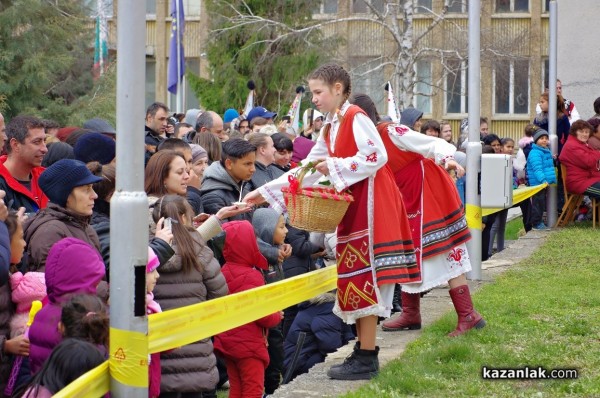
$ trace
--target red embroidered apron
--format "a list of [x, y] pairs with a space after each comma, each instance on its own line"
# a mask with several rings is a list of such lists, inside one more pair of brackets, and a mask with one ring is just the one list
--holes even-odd
[[[368, 210], [369, 200], [369, 178], [348, 187], [354, 198], [338, 227], [337, 233], [338, 303], [341, 310], [351, 312], [367, 308], [378, 304], [375, 285], [399, 283], [416, 283], [421, 281], [420, 271], [417, 265], [411, 234], [403, 203], [390, 170], [387, 165], [378, 170], [373, 181], [373, 191], [371, 195], [373, 202], [373, 219], [370, 227]], [[331, 150], [327, 131], [325, 137], [330, 157], [345, 158], [355, 156], [358, 152], [352, 128], [354, 116], [357, 112], [362, 112], [357, 106], [350, 106], [343, 118], [335, 142], [335, 151]], [[375, 279], [373, 273], [373, 264], [375, 268]], [[372, 236], [372, 247], [370, 240], [370, 232]], [[374, 264], [370, 263], [373, 257]]]
[[388, 127], [390, 123], [381, 123], [377, 127], [388, 154], [388, 163], [394, 174], [395, 180], [403, 198], [411, 227], [413, 240], [418, 256], [419, 261], [447, 252], [458, 245], [471, 239], [464, 214], [464, 210], [454, 183], [446, 171], [432, 160], [428, 159], [417, 153], [400, 150], [392, 141], [388, 133]]

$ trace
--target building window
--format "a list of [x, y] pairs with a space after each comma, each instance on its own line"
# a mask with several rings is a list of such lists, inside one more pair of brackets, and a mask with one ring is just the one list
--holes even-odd
[[[364, 0], [353, 0], [353, 4], [352, 9], [353, 13], [367, 13], [371, 12], [371, 9]], [[385, 8], [385, 0], [371, 0], [371, 5], [379, 12], [383, 13]]]
[[[182, 109], [179, 111], [184, 113], [186, 109], [200, 108], [199, 102], [186, 77], [184, 75], [184, 89]], [[200, 58], [186, 58], [185, 61], [186, 67], [186, 71], [191, 71], [196, 74], [200, 74]], [[177, 96], [169, 92], [168, 105], [172, 112], [175, 112], [177, 107]]]
[[146, 3], [146, 14], [155, 15], [156, 15], [156, 0], [147, 0]]
[[448, 13], [467, 13], [468, 11], [468, 0], [450, 0], [448, 8]]
[[549, 8], [550, 0], [542, 0], [543, 5], [543, 9], [542, 11], [543, 13], [547, 13], [549, 12]]
[[432, 0], [417, 0], [416, 5], [415, 12], [420, 13], [430, 13], [432, 9]]
[[417, 81], [414, 90], [414, 107], [427, 114], [432, 113], [432, 106], [431, 102], [432, 90], [432, 65], [430, 61], [420, 60], [415, 63]]
[[323, 0], [320, 5], [320, 10], [319, 10], [321, 14], [336, 14], [338, 11], [338, 0]]
[[146, 70], [145, 93], [145, 97], [146, 107], [156, 101], [156, 62], [154, 58], [146, 57]]
[[[201, 1], [197, 0], [184, 0], [183, 4], [184, 6], [184, 12], [186, 17], [189, 16], [200, 16], [201, 12]], [[170, 0], [173, 1], [175, 0]]]
[[500, 60], [495, 63], [494, 72], [494, 104], [495, 114], [529, 114], [529, 60]]
[[496, 0], [496, 13], [517, 12], [529, 12], [529, 0]]
[[467, 67], [465, 61], [455, 60], [448, 60], [446, 63], [447, 70], [445, 79], [446, 101], [445, 109], [447, 114], [464, 114], [468, 112], [467, 80]]
[[[384, 79], [383, 67], [377, 67], [381, 65], [381, 59], [371, 59], [363, 57], [351, 57], [350, 62], [351, 68], [350, 72], [352, 79], [352, 91], [356, 93], [365, 93], [370, 96], [378, 109], [385, 109], [385, 101], [387, 97], [384, 89], [386, 81]], [[397, 97], [399, 93], [394, 93]]]

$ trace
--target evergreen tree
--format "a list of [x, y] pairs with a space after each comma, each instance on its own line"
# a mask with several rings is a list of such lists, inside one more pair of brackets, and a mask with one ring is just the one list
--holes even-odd
[[[291, 32], [288, 27], [298, 30], [310, 26], [312, 13], [322, 2], [315, 0], [279, 0], [275, 1], [259, 0], [238, 1], [208, 0], [206, 6], [211, 17], [211, 37], [206, 51], [211, 70], [211, 80], [202, 79], [188, 72], [188, 78], [203, 107], [220, 112], [230, 107], [242, 109], [248, 94], [247, 83], [251, 78], [256, 84], [256, 93], [255, 104], [264, 106], [271, 110], [286, 112], [295, 96], [295, 87], [304, 82], [308, 74], [319, 65], [323, 57], [325, 46], [321, 31], [317, 29], [301, 33]], [[240, 24], [241, 20], [248, 22]]]
[[91, 90], [94, 84], [91, 75], [93, 56], [90, 50], [92, 42], [92, 25], [89, 17], [85, 14], [81, 1], [67, 0], [42, 1], [38, 0], [3, 0], [0, 9], [0, 93], [5, 96], [4, 105], [5, 114], [9, 118], [18, 114], [25, 113], [56, 120], [61, 123], [66, 123], [71, 116], [70, 104]]

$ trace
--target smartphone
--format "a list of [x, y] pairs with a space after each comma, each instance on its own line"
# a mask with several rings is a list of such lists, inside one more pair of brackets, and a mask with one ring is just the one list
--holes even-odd
[[164, 220], [164, 222], [163, 227], [170, 230], [172, 229], [172, 218], [169, 217]]
[[288, 115], [284, 116], [283, 116], [281, 120], [284, 121], [288, 122], [289, 123], [291, 121], [291, 117]]

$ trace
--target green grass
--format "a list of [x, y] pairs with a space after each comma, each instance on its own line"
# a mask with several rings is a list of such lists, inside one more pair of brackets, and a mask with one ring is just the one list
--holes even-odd
[[525, 234], [525, 232], [523, 224], [522, 217], [518, 217], [508, 222], [507, 221], [505, 232], [505, 240], [517, 240], [521, 236]]
[[[400, 397], [409, 396], [432, 397], [600, 397], [600, 292], [598, 288], [598, 268], [600, 264], [598, 245], [600, 232], [587, 228], [567, 228], [552, 234], [547, 241], [532, 257], [500, 276], [494, 283], [484, 286], [474, 297], [475, 305], [488, 322], [487, 328], [452, 339], [445, 336], [455, 326], [456, 316], [453, 312], [423, 330], [423, 334], [408, 346], [404, 354], [384, 367], [379, 376], [358, 390], [343, 397]], [[527, 380], [491, 381], [482, 379], [481, 373], [483, 365], [496, 368], [533, 366], [543, 366], [548, 369], [561, 368], [578, 368], [579, 378], [575, 380]]]

